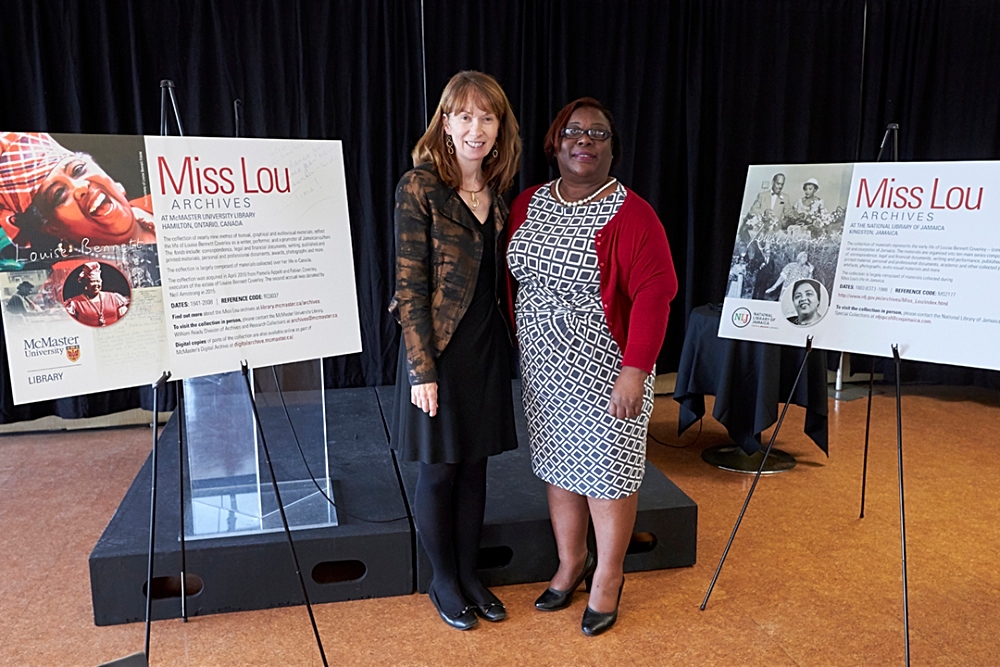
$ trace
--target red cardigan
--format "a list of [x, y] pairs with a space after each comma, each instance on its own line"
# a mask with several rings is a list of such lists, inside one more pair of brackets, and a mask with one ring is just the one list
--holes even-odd
[[[669, 305], [679, 289], [665, 230], [649, 203], [627, 188], [626, 198], [619, 211], [596, 235], [595, 244], [599, 262], [601, 299], [610, 331], [623, 353], [623, 366], [633, 366], [651, 373], [664, 340], [669, 313]], [[542, 185], [527, 189], [518, 196], [512, 205], [507, 232], [507, 244], [526, 218], [529, 202]], [[511, 323], [515, 322], [513, 305], [516, 282], [508, 269], [507, 276], [508, 307]]]

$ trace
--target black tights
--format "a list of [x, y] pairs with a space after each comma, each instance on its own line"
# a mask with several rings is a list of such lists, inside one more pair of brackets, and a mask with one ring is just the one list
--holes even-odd
[[489, 594], [475, 574], [485, 507], [487, 458], [478, 459], [454, 464], [446, 463], [431, 464], [421, 463], [415, 495], [415, 519], [419, 537], [433, 567], [433, 588], [444, 610], [449, 613], [458, 612], [467, 605], [462, 593], [469, 602], [484, 602]]

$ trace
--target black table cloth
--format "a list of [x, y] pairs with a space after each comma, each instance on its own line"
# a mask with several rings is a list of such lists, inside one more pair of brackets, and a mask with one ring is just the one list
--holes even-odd
[[[760, 434], [777, 421], [778, 403], [786, 401], [805, 352], [804, 348], [752, 342], [717, 337], [722, 310], [712, 304], [692, 310], [685, 337], [673, 397], [681, 405], [677, 433], [682, 434], [705, 414], [704, 394], [716, 396], [713, 417], [725, 426], [732, 440], [749, 456], [760, 449]], [[795, 404], [806, 408], [804, 432], [828, 455], [828, 417], [826, 356], [818, 351], [811, 354], [792, 400]]]

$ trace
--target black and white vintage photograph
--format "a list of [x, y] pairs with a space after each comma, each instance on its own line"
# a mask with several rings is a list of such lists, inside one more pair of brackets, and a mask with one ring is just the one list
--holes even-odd
[[799, 280], [814, 280], [828, 293], [832, 290], [836, 272], [852, 173], [852, 164], [754, 166], [749, 167], [743, 208], [732, 259], [726, 296], [765, 301], [781, 301], [786, 318], [797, 317], [789, 294]]

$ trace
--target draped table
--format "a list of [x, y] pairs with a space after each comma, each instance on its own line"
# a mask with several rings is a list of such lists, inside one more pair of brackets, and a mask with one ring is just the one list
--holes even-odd
[[[713, 417], [723, 425], [738, 448], [730, 447], [724, 454], [746, 459], [761, 452], [760, 434], [777, 421], [779, 403], [786, 401], [805, 352], [804, 348], [745, 341], [717, 337], [722, 312], [718, 306], [706, 305], [692, 310], [685, 337], [673, 397], [680, 405], [678, 433], [682, 434], [705, 415], [705, 394], [715, 395]], [[811, 354], [792, 399], [792, 403], [806, 408], [804, 431], [824, 453], [828, 453], [828, 419], [827, 374], [825, 355], [818, 352]], [[794, 465], [794, 457], [784, 454], [792, 463], [779, 469], [787, 469]], [[773, 448], [770, 457], [783, 458]]]

